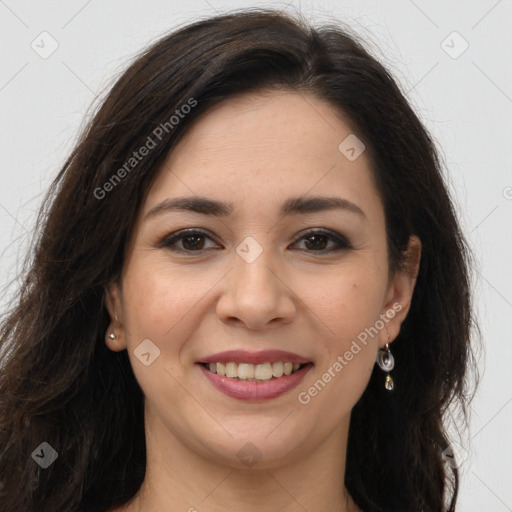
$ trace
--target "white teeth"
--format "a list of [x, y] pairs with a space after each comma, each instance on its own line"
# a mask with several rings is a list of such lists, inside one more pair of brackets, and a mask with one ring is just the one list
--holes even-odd
[[259, 364], [255, 366], [255, 370], [254, 377], [259, 380], [268, 380], [272, 378], [272, 365], [269, 363], [262, 363], [264, 364]]
[[237, 378], [241, 380], [255, 381], [253, 380], [267, 381], [273, 378], [278, 378], [284, 375], [289, 375], [298, 371], [301, 366], [299, 363], [285, 362], [280, 362], [256, 364], [229, 362], [225, 364], [220, 362], [216, 363], [207, 363], [206, 366], [211, 372], [231, 378]]
[[[253, 379], [255, 376], [255, 369], [254, 365], [250, 364], [240, 363], [238, 366], [238, 376], [239, 378], [244, 380], [249, 379]], [[260, 379], [262, 378], [260, 377], [256, 377]]]
[[238, 366], [236, 363], [232, 362], [228, 362], [226, 365], [226, 376], [231, 378], [238, 377]]
[[[220, 363], [216, 363], [216, 373], [222, 376], [225, 376], [226, 374], [226, 366], [222, 363], [218, 362]], [[215, 372], [215, 371], [210, 368], [211, 371]]]
[[281, 377], [283, 374], [283, 363], [281, 362], [274, 362], [272, 365], [272, 372], [274, 377]]

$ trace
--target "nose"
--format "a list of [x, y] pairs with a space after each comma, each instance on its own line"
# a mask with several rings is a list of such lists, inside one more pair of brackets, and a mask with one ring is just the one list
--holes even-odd
[[286, 282], [286, 279], [278, 265], [272, 263], [267, 255], [271, 251], [265, 251], [254, 261], [250, 263], [237, 255], [235, 259], [235, 268], [226, 276], [223, 293], [217, 303], [216, 310], [218, 316], [224, 323], [244, 326], [249, 329], [263, 329], [286, 324], [292, 321], [296, 313], [296, 297], [293, 291]]

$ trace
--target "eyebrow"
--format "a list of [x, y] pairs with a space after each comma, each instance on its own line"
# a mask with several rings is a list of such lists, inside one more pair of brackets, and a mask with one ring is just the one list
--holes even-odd
[[[223, 217], [229, 216], [234, 211], [234, 207], [233, 203], [220, 201], [198, 196], [189, 196], [170, 199], [166, 199], [159, 203], [149, 210], [145, 217], [145, 220], [170, 211], [190, 211], [202, 214]], [[343, 198], [335, 197], [315, 196], [317, 197], [293, 197], [286, 200], [281, 207], [281, 215], [285, 216], [299, 214], [305, 214], [338, 209], [346, 210], [354, 213], [366, 218], [365, 214], [361, 208], [355, 204]]]

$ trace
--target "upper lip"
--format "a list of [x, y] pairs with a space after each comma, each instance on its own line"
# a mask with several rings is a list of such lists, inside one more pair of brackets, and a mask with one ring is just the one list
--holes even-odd
[[281, 350], [265, 350], [256, 352], [252, 352], [239, 349], [241, 350], [230, 350], [214, 354], [203, 358], [197, 362], [204, 363], [224, 363], [233, 362], [253, 364], [260, 364], [268, 362], [289, 362], [303, 364], [309, 363], [311, 361], [297, 354]]

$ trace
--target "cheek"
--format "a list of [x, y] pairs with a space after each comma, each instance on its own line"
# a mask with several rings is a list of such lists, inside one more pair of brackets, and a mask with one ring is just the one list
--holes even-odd
[[321, 319], [330, 335], [335, 340], [344, 341], [357, 336], [361, 331], [375, 324], [381, 313], [385, 292], [387, 275], [381, 272], [377, 266], [369, 264], [355, 266], [334, 272], [322, 279], [310, 278], [302, 283], [303, 291], [303, 296], [311, 309]]
[[324, 418], [321, 428], [326, 432], [344, 420], [360, 398], [368, 384], [374, 367], [377, 350], [377, 335], [370, 329], [379, 319], [381, 313], [384, 278], [377, 272], [369, 271], [370, 265], [365, 272], [354, 268], [351, 272], [341, 273], [329, 280], [329, 288], [322, 293], [311, 295], [309, 305], [317, 316], [318, 336], [315, 342], [320, 346], [317, 353], [321, 355], [312, 378], [300, 388], [297, 397], [298, 402], [304, 406], [305, 424], [313, 418]]
[[[318, 353], [323, 354], [319, 363], [319, 373], [325, 377], [325, 381], [332, 382], [331, 390], [342, 393], [347, 399], [347, 405], [353, 404], [364, 390], [374, 366], [377, 349], [377, 342], [382, 322], [379, 322], [385, 293], [387, 274], [382, 272], [379, 266], [367, 260], [366, 264], [348, 267], [330, 276], [326, 281], [327, 285], [322, 288], [312, 286], [315, 279], [310, 278], [309, 282], [303, 283], [303, 296], [307, 298], [307, 304], [317, 318], [318, 334], [317, 343], [322, 346]], [[310, 290], [322, 290], [315, 293]]]
[[[177, 403], [187, 397], [178, 383], [181, 379], [182, 370], [180, 357], [185, 343], [192, 335], [197, 326], [196, 322], [192, 321], [196, 308], [200, 307], [201, 301], [212, 287], [215, 280], [203, 275], [201, 279], [186, 270], [176, 271], [169, 263], [141, 258], [132, 258], [123, 278], [124, 315], [127, 340], [127, 348], [134, 374], [146, 397], [154, 398], [165, 394], [165, 404]], [[150, 364], [146, 366], [138, 357], [141, 352], [138, 348], [143, 340], [149, 339], [157, 348], [156, 352], [150, 344]]]
[[137, 337], [154, 337], [155, 342], [169, 346], [168, 339], [180, 339], [177, 333], [192, 327], [191, 322], [183, 321], [187, 317], [206, 295], [213, 284], [207, 276], [202, 279], [198, 279], [198, 273], [193, 274], [184, 270], [176, 271], [166, 264], [148, 260], [147, 264], [143, 262], [133, 262], [133, 266], [128, 269], [124, 281], [124, 286], [127, 308], [126, 315], [127, 323], [133, 343]]

